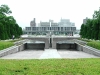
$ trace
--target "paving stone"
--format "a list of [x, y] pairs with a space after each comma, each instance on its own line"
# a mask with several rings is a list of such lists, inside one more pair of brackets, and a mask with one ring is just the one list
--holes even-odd
[[43, 50], [26, 50], [12, 54], [2, 57], [0, 58], [3, 59], [53, 59], [51, 58], [55, 59], [56, 57], [56, 59], [67, 58], [71, 59], [82, 58], [99, 58], [99, 57], [86, 53], [85, 53], [81, 51], [74, 51], [70, 50], [72, 51], [68, 50], [58, 50], [57, 52], [57, 49], [47, 49]]

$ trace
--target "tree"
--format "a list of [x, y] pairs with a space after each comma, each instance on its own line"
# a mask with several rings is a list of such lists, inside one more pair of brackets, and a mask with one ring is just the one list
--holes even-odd
[[1, 5], [0, 9], [0, 13], [4, 15], [9, 14], [13, 13], [12, 12], [8, 6], [6, 5]]
[[83, 39], [84, 37], [84, 29], [85, 25], [83, 23], [81, 26], [80, 34]]
[[0, 39], [4, 40], [5, 39], [4, 28], [3, 24], [1, 22], [0, 25]]
[[86, 25], [87, 26], [87, 30], [86, 37], [85, 38], [89, 39], [93, 39], [91, 38], [92, 34], [92, 30], [93, 32], [92, 27], [92, 22], [93, 20], [92, 19], [88, 19]]
[[94, 11], [93, 18], [92, 19], [88, 19], [86, 24], [85, 25], [83, 24], [81, 25], [80, 36], [81, 34], [82, 38], [93, 39], [97, 40], [100, 39], [100, 7], [98, 11]]
[[16, 21], [13, 16], [9, 16], [12, 12], [8, 6], [6, 5], [1, 5], [0, 8], [0, 39], [4, 40], [7, 39], [11, 39], [14, 34], [16, 36], [14, 37], [19, 37], [22, 33], [21, 34], [22, 30], [16, 22]]

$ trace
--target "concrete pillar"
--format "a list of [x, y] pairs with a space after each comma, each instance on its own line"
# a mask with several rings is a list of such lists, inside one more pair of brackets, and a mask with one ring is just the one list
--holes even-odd
[[52, 43], [52, 49], [56, 49], [56, 43], [58, 42], [54, 41]]
[[57, 43], [56, 39], [52, 37], [52, 49], [56, 49], [56, 43]]
[[49, 39], [45, 39], [45, 49], [49, 49]]

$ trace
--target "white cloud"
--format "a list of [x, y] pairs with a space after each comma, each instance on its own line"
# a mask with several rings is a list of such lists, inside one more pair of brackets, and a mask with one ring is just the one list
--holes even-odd
[[91, 19], [93, 12], [94, 14], [94, 10], [98, 10], [100, 5], [100, 1], [98, 0], [0, 0], [0, 4], [7, 4], [9, 6], [13, 13], [12, 14], [15, 18], [17, 21], [17, 22], [21, 27], [30, 26], [30, 21], [34, 18], [36, 18], [36, 21], [39, 22], [40, 20], [43, 21], [48, 21], [49, 19], [53, 19], [55, 21], [59, 21], [61, 17], [64, 18], [70, 19], [73, 22], [75, 22], [77, 28], [79, 29], [82, 23], [84, 18], [86, 17], [90, 17]]

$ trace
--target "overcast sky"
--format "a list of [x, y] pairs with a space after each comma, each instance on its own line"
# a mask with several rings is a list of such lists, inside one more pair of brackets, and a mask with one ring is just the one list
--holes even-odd
[[20, 27], [21, 26], [23, 28], [27, 27], [25, 26], [30, 26], [30, 21], [34, 19], [32, 18], [36, 18], [36, 22], [39, 23], [41, 21], [48, 21], [50, 19], [54, 20], [54, 22], [59, 22], [61, 18], [61, 17], [65, 19], [70, 19], [70, 21], [75, 23], [75, 27], [76, 25], [77, 29], [80, 29], [81, 24], [83, 23], [83, 19], [87, 17], [92, 18], [92, 16], [94, 12], [94, 10], [98, 10], [100, 6], [100, 0], [0, 0], [0, 5], [3, 4], [5, 4], [9, 6], [12, 12], [12, 14], [16, 20]]

